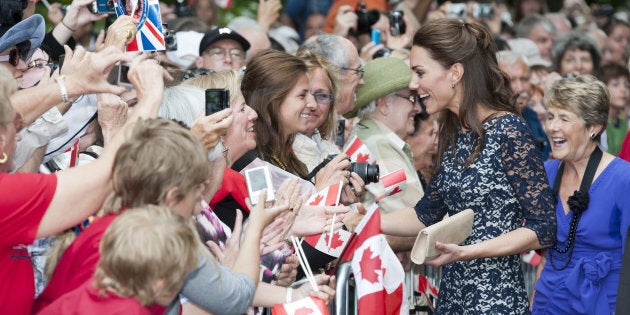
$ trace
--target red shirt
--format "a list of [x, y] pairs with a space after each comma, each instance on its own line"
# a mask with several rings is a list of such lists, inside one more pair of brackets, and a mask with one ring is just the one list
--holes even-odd
[[106, 230], [117, 216], [117, 214], [111, 214], [99, 218], [93, 221], [72, 243], [63, 254], [54, 271], [50, 280], [41, 294], [34, 302], [32, 312], [33, 314], [37, 313], [63, 295], [76, 289], [90, 279], [93, 275], [100, 257], [99, 246], [101, 240]]
[[625, 138], [622, 143], [621, 151], [619, 152], [618, 157], [630, 162], [630, 132], [628, 132]]
[[26, 244], [31, 244], [35, 239], [40, 222], [49, 206], [56, 190], [57, 180], [56, 175], [28, 174], [12, 174], [0, 173], [0, 235], [0, 314], [29, 314], [35, 292], [34, 283], [34, 272], [30, 256], [26, 248]]
[[59, 314], [70, 315], [78, 314], [103, 315], [127, 314], [134, 315], [151, 315], [150, 311], [142, 305], [139, 301], [132, 297], [122, 297], [108, 292], [101, 296], [98, 289], [92, 285], [95, 279], [91, 278], [79, 287], [56, 300], [38, 313], [41, 315], [55, 315]]

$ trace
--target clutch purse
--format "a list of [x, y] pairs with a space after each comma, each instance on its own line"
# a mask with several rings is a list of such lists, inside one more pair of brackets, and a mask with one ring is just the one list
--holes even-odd
[[474, 213], [472, 209], [466, 209], [441, 221], [423, 229], [419, 232], [411, 252], [411, 260], [416, 264], [421, 265], [427, 260], [437, 256], [441, 253], [435, 247], [436, 241], [449, 244], [461, 244], [472, 232]]

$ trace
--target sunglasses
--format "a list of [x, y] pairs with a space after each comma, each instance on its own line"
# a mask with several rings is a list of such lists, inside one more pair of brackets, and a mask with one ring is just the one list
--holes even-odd
[[4, 55], [0, 56], [0, 62], [9, 62], [12, 66], [17, 67], [19, 63], [20, 59], [20, 54], [18, 50], [19, 49], [14, 49], [10, 50], [8, 55]]

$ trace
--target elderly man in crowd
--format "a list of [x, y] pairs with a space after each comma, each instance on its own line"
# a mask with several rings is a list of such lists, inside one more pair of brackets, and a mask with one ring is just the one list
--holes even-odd
[[196, 61], [197, 68], [217, 71], [221, 71], [240, 68], [246, 64], [246, 52], [250, 47], [250, 43], [242, 36], [230, 28], [224, 27], [216, 28], [206, 33], [202, 39], [199, 46], [199, 56]]
[[554, 38], [556, 37], [556, 28], [553, 22], [547, 17], [537, 14], [533, 14], [521, 20], [516, 26], [515, 29], [517, 37], [522, 38], [527, 38], [533, 41], [538, 46], [541, 57], [545, 60], [551, 61], [551, 50]]
[[[420, 102], [415, 93], [409, 90], [408, 85], [412, 75], [411, 71], [405, 62], [399, 59], [390, 57], [376, 59], [368, 63], [365, 68], [365, 85], [358, 88], [356, 104], [352, 111], [346, 114], [347, 119], [357, 116], [361, 119], [355, 126], [349, 138], [356, 134], [369, 150], [370, 154], [378, 164], [381, 176], [402, 169], [406, 176], [406, 187], [399, 193], [382, 198], [379, 203], [381, 211], [390, 212], [406, 207], [413, 207], [423, 195], [423, 190], [413, 164], [411, 149], [404, 139], [414, 131], [414, 117], [421, 112]], [[364, 205], [369, 206], [378, 197], [386, 194], [383, 184], [379, 182], [365, 186], [367, 191], [362, 201]], [[388, 241], [395, 251], [403, 251], [410, 250], [413, 245], [413, 238], [398, 238], [388, 237]]]

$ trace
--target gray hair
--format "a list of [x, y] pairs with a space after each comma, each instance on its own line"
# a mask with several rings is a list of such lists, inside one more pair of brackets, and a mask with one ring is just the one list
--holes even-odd
[[370, 117], [376, 110], [376, 104], [378, 99], [382, 98], [386, 98], [388, 102], [392, 102], [396, 96], [397, 91], [389, 94], [381, 96], [376, 99], [371, 101], [365, 106], [359, 109], [357, 113], [357, 117], [360, 119], [365, 119], [370, 118]]
[[165, 89], [162, 103], [158, 111], [158, 116], [164, 118], [177, 120], [182, 122], [189, 126], [204, 112], [205, 96], [204, 90], [196, 87], [180, 85]]
[[527, 60], [526, 56], [525, 56], [520, 53], [513, 51], [505, 50], [501, 50], [503, 51], [498, 51], [496, 54], [497, 62], [500, 63], [504, 63], [510, 65], [512, 65], [520, 61], [524, 62], [527, 66]]
[[548, 18], [542, 15], [538, 14], [533, 14], [526, 17], [517, 24], [515, 28], [516, 36], [519, 37], [527, 38], [534, 27], [538, 25], [542, 26], [544, 30], [555, 36], [556, 32], [556, 28], [552, 21]]
[[346, 55], [345, 50], [341, 43], [339, 41], [337, 35], [329, 34], [323, 34], [317, 36], [315, 40], [303, 44], [302, 48], [318, 54], [322, 56], [327, 59], [331, 63], [339, 68], [345, 68], [350, 66], [349, 63], [350, 63], [349, 59]]
[[595, 140], [599, 140], [600, 134], [607, 128], [610, 97], [609, 92], [605, 84], [591, 75], [582, 75], [577, 77], [564, 78], [558, 81], [550, 88], [545, 92], [544, 101], [545, 108], [552, 107], [567, 110], [573, 112], [584, 121], [586, 127], [597, 125], [601, 125], [604, 127]]

